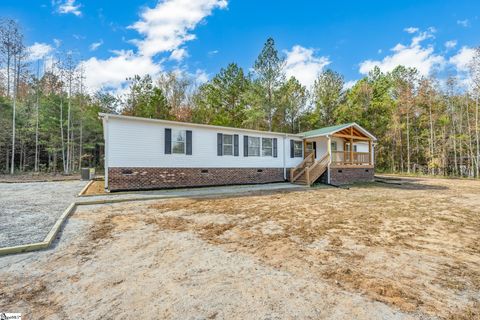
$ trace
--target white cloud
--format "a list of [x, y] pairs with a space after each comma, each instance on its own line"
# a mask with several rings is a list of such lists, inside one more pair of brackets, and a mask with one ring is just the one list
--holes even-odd
[[451, 49], [455, 47], [456, 47], [457, 43], [457, 40], [450, 40], [445, 42], [445, 46], [447, 49]]
[[[141, 19], [129, 27], [139, 32], [144, 38], [131, 41], [137, 46], [137, 51], [129, 50], [114, 51], [115, 55], [106, 59], [98, 59], [94, 57], [82, 62], [80, 66], [85, 70], [87, 88], [92, 91], [98, 90], [103, 88], [118, 93], [124, 91], [127, 83], [125, 78], [137, 75], [143, 76], [147, 74], [154, 76], [158, 75], [163, 69], [162, 64], [166, 59], [159, 60], [155, 56], [160, 53], [170, 52], [170, 58], [179, 61], [188, 55], [187, 50], [181, 47], [185, 42], [196, 38], [192, 31], [206, 17], [210, 15], [215, 8], [224, 8], [228, 5], [226, 0], [164, 0], [157, 3], [156, 7], [144, 9], [141, 15]], [[205, 72], [196, 71], [196, 81], [205, 81], [208, 77]]]
[[89, 47], [90, 52], [91, 51], [94, 51], [98, 49], [103, 43], [103, 40], [100, 40], [100, 41], [92, 43]]
[[55, 45], [57, 48], [61, 46], [62, 42], [60, 39], [58, 39], [54, 38], [53, 41]]
[[470, 23], [469, 19], [466, 19], [462, 20], [457, 20], [457, 24], [463, 27], [467, 27], [471, 24]]
[[456, 55], [452, 56], [449, 60], [450, 63], [455, 66], [456, 70], [461, 72], [465, 72], [469, 70], [469, 66], [473, 59], [475, 54], [475, 50], [473, 48], [465, 47], [465, 46], [460, 49]]
[[366, 60], [360, 63], [360, 67], [359, 72], [362, 74], [368, 74], [376, 65], [384, 72], [392, 71], [397, 66], [401, 65], [408, 67], [416, 68], [420, 74], [426, 76], [430, 75], [433, 70], [440, 70], [444, 68], [446, 62], [444, 57], [435, 53], [432, 45], [422, 46], [422, 42], [435, 36], [430, 32], [422, 32], [413, 38], [409, 45], [398, 44], [391, 49], [392, 54], [384, 57], [382, 60]]
[[161, 71], [161, 65], [154, 63], [150, 57], [140, 56], [135, 54], [131, 51], [117, 51], [116, 55], [105, 60], [100, 60], [94, 57], [80, 63], [79, 67], [85, 69], [86, 83], [86, 87], [93, 91], [103, 88], [113, 90], [119, 90], [126, 84], [126, 78], [136, 75], [144, 75], [149, 74], [153, 76], [157, 74]]
[[33, 61], [41, 59], [48, 55], [53, 51], [53, 47], [48, 44], [35, 42], [35, 43], [27, 48], [28, 58], [29, 61]]
[[219, 50], [213, 50], [208, 52], [208, 56], [213, 56], [219, 53]]
[[411, 34], [415, 33], [419, 31], [419, 28], [415, 27], [407, 27], [409, 28], [405, 28], [404, 31], [406, 31], [406, 32]]
[[195, 81], [196, 85], [200, 85], [208, 81], [209, 79], [209, 77], [205, 70], [197, 69], [194, 76]]
[[227, 0], [198, 0], [194, 1], [188, 0], [167, 0], [163, 1], [159, 1], [156, 7], [145, 9], [141, 14], [141, 20], [133, 24], [130, 28], [134, 29], [146, 38], [139, 40], [137, 39], [133, 41], [138, 47], [142, 55], [151, 56], [164, 51], [172, 51], [178, 48], [186, 42], [195, 39], [195, 35], [190, 32], [206, 17], [210, 15], [215, 8], [224, 9], [227, 5]]
[[188, 56], [188, 52], [183, 48], [180, 48], [173, 50], [170, 56], [170, 59], [173, 60], [180, 62], [181, 61]]
[[344, 83], [344, 90], [350, 89], [356, 84], [358, 80], [351, 80]]
[[63, 14], [73, 14], [76, 16], [81, 16], [82, 14], [81, 9], [80, 11], [81, 6], [80, 4], [76, 4], [75, 1], [77, 0], [66, 0], [64, 1], [58, 1], [56, 2], [57, 8], [58, 13]]
[[319, 56], [319, 57], [315, 56], [314, 49], [309, 48], [305, 48], [299, 45], [295, 45], [290, 51], [286, 50], [284, 51], [286, 55], [286, 62], [285, 69], [287, 77], [293, 76], [309, 89], [312, 86], [315, 80], [324, 67], [331, 63], [328, 57]]

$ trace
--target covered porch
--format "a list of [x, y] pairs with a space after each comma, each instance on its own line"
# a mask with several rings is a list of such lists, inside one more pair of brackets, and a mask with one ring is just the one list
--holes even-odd
[[346, 180], [371, 180], [371, 176], [374, 170], [374, 143], [376, 139], [373, 135], [355, 123], [348, 123], [319, 129], [303, 133], [303, 160], [297, 167], [292, 168], [290, 180], [293, 182], [298, 181], [308, 184], [312, 184], [326, 172], [325, 182], [330, 183], [333, 181]]
[[370, 167], [374, 165], [374, 148], [373, 143], [375, 138], [356, 124], [350, 124], [325, 128], [322, 132], [312, 132], [312, 135], [304, 137], [304, 159], [314, 153], [314, 158], [319, 159], [326, 155], [330, 155], [330, 166], [337, 167], [359, 166]]

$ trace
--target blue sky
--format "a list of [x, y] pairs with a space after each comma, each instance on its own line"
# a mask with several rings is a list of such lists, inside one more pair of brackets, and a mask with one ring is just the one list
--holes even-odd
[[236, 62], [246, 69], [250, 68], [267, 38], [271, 36], [276, 40], [277, 46], [286, 59], [287, 75], [293, 75], [309, 87], [322, 68], [331, 68], [343, 74], [349, 85], [363, 76], [376, 64], [386, 72], [399, 63], [419, 68], [422, 75], [437, 74], [441, 75], [456, 74], [462, 77], [465, 73], [467, 64], [473, 53], [472, 47], [480, 45], [480, 1], [329, 1], [181, 0], [147, 1], [40, 0], [34, 1], [2, 0], [0, 7], [2, 15], [17, 19], [23, 27], [33, 60], [42, 56], [47, 59], [59, 52], [71, 50], [84, 67], [89, 88], [95, 90], [102, 87], [117, 90], [125, 86], [125, 78], [132, 75], [149, 73], [153, 75], [170, 70], [183, 70], [201, 82], [211, 77], [230, 62]]

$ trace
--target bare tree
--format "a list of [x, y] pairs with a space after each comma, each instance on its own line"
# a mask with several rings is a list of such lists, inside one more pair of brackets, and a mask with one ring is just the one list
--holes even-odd
[[470, 64], [470, 74], [473, 84], [473, 89], [475, 96], [475, 126], [476, 148], [476, 172], [475, 174], [477, 178], [479, 177], [480, 165], [480, 144], [479, 121], [479, 106], [480, 84], [480, 47], [477, 47], [473, 58]]
[[25, 54], [25, 48], [23, 44], [23, 36], [15, 22], [12, 20], [8, 20], [6, 31], [11, 32], [9, 35], [2, 35], [3, 40], [2, 43], [2, 47], [7, 53], [7, 95], [9, 94], [10, 88], [10, 67], [11, 59], [13, 59], [14, 68], [13, 69], [14, 73], [13, 84], [13, 101], [12, 124], [12, 143], [11, 154], [10, 173], [14, 175], [15, 159], [16, 125], [16, 118], [17, 96], [19, 87], [21, 70], [22, 68], [22, 60]]
[[12, 79], [11, 74], [12, 68], [12, 64], [18, 49], [18, 44], [23, 41], [23, 37], [20, 30], [18, 23], [14, 20], [10, 19], [4, 19], [0, 21], [0, 52], [5, 56], [6, 66], [6, 90], [7, 96], [10, 96], [11, 87]]

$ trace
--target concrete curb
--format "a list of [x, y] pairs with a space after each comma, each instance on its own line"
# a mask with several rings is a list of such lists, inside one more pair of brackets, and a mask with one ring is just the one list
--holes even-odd
[[[110, 199], [92, 200], [76, 201], [72, 202], [57, 220], [43, 241], [34, 243], [9, 247], [0, 248], [0, 256], [11, 254], [21, 253], [46, 249], [52, 244], [56, 236], [64, 223], [70, 215], [78, 206], [89, 205], [117, 203], [135, 201], [161, 200], [165, 199], [188, 198], [218, 197], [234, 194], [235, 193], [224, 193], [222, 194], [208, 194], [191, 196], [185, 195], [186, 196], [174, 195], [162, 195], [126, 198]], [[296, 190], [305, 190], [304, 188], [296, 187], [284, 188], [275, 190], [275, 191]], [[256, 190], [254, 191], [250, 191], [242, 192], [246, 194], [250, 192], [260, 191], [262, 190]]]

